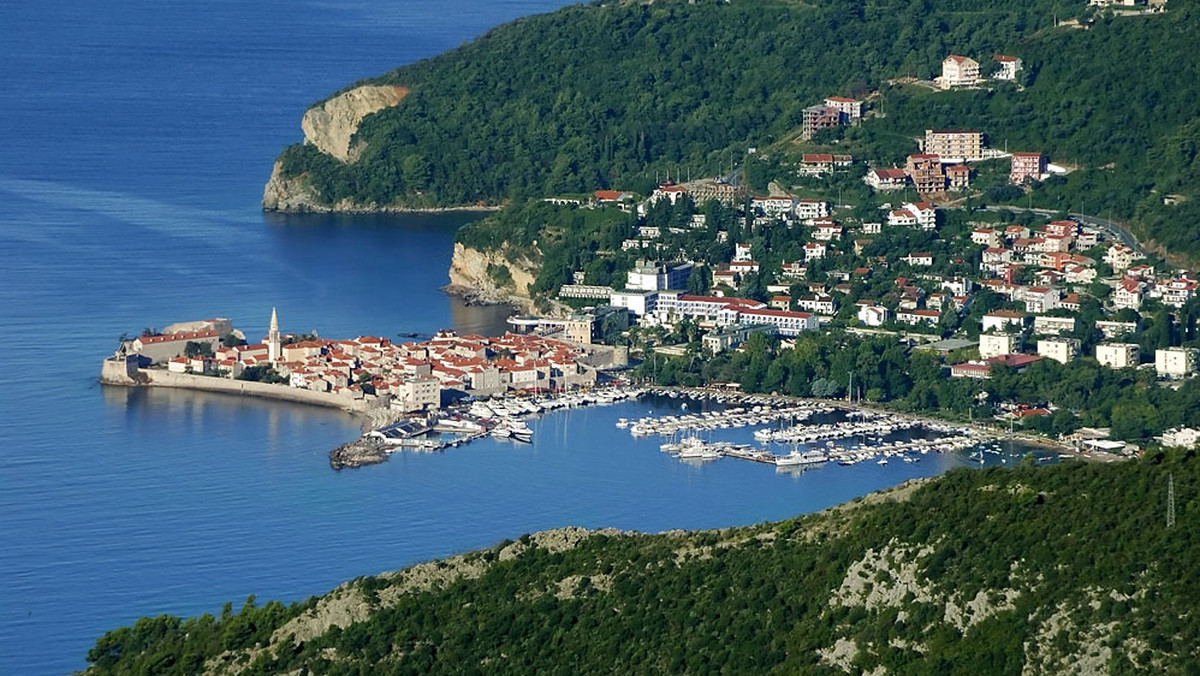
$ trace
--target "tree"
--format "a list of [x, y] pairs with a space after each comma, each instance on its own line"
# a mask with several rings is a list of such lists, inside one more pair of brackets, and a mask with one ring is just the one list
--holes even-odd
[[206, 342], [188, 341], [185, 346], [184, 352], [184, 356], [191, 358], [200, 357], [206, 357], [210, 358], [214, 356], [213, 348], [210, 344]]

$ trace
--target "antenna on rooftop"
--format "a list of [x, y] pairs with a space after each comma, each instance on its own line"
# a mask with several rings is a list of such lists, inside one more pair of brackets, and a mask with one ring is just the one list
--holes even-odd
[[1167, 529], [1174, 527], [1176, 519], [1175, 510], [1175, 492], [1173, 478], [1173, 473], [1170, 473], [1168, 481], [1167, 514]]

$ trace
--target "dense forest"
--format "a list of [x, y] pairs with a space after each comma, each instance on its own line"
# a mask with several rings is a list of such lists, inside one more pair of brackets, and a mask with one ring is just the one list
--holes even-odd
[[[990, 674], [1131, 673], [1192, 674], [1200, 672], [1200, 625], [1193, 602], [1200, 597], [1200, 461], [1194, 453], [1153, 451], [1138, 460], [1109, 465], [1069, 462], [1060, 465], [961, 470], [823, 512], [778, 523], [718, 531], [648, 535], [568, 529], [521, 537], [484, 551], [348, 583], [324, 597], [289, 606], [248, 600], [237, 613], [229, 604], [220, 616], [147, 618], [104, 635], [88, 655], [91, 675], [235, 674], [622, 673]], [[1168, 482], [1173, 483], [1175, 523], [1167, 524]]]
[[[796, 130], [802, 108], [832, 94], [880, 95], [872, 104], [880, 114], [854, 131], [870, 158], [891, 164], [916, 148], [911, 138], [929, 127], [971, 126], [983, 129], [996, 147], [1037, 150], [1085, 169], [1038, 193], [1038, 202], [1139, 219], [1149, 235], [1174, 248], [1189, 251], [1196, 245], [1187, 233], [1196, 215], [1196, 155], [1200, 94], [1196, 89], [1198, 62], [1191, 44], [1197, 30], [1193, 0], [1172, 2], [1168, 13], [1139, 18], [1095, 14], [1078, 1], [1040, 0], [1024, 3], [977, 0], [932, 3], [921, 0], [834, 0], [823, 2], [700, 2], [610, 3], [571, 7], [504, 25], [457, 49], [361, 83], [400, 84], [413, 90], [400, 104], [365, 118], [357, 134], [367, 147], [358, 163], [345, 165], [309, 146], [294, 145], [282, 153], [284, 175], [306, 175], [322, 200], [330, 203], [347, 198], [363, 204], [426, 206], [485, 203], [611, 187], [636, 190], [672, 169], [715, 175], [742, 159], [748, 147], [767, 147]], [[965, 92], [932, 92], [888, 83], [903, 77], [932, 78], [949, 53], [971, 55], [987, 67], [994, 53], [1016, 54], [1024, 60], [1023, 83]], [[1087, 17], [1088, 28], [1053, 25], [1074, 16]], [[1175, 206], [1161, 203], [1169, 193], [1186, 197]]]

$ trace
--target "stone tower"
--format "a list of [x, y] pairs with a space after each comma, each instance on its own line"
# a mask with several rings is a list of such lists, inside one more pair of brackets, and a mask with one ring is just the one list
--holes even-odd
[[279, 330], [279, 325], [276, 311], [273, 307], [270, 322], [268, 340], [268, 351], [269, 361], [273, 364], [278, 363], [281, 357], [281, 342]]

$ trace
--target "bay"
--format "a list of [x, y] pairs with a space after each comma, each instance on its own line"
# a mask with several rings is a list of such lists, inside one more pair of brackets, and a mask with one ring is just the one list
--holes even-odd
[[0, 3], [0, 341], [0, 580], [0, 674], [60, 674], [83, 668], [87, 650], [101, 633], [146, 615], [214, 612], [249, 595], [294, 601], [348, 579], [496, 543], [525, 532], [567, 525], [650, 531], [748, 524], [819, 509], [916, 476], [932, 475], [966, 462], [958, 456], [933, 456], [918, 465], [860, 466], [781, 476], [762, 466], [726, 461], [693, 468], [657, 451], [658, 440], [635, 440], [613, 426], [616, 419], [671, 409], [677, 402], [649, 401], [553, 414], [534, 421], [535, 444], [523, 446], [488, 440], [443, 455], [399, 454], [383, 465], [338, 473], [327, 468], [327, 452], [359, 432], [355, 418], [323, 409], [205, 394], [101, 388], [96, 382], [100, 360], [115, 348], [118, 335], [182, 320], [224, 315], [254, 338], [265, 333], [271, 307], [278, 307], [284, 329], [338, 337], [455, 330], [488, 333], [502, 330], [505, 308], [468, 308], [443, 294], [454, 231], [472, 215], [266, 217], [258, 210], [262, 188], [278, 150], [299, 138], [303, 108], [351, 82], [449, 49], [505, 20], [558, 7], [560, 0], [369, 2], [129, 2], [109, 4], [64, 0], [53, 3]]

